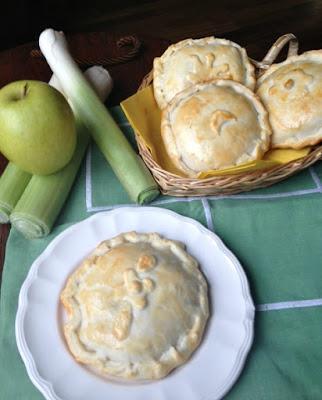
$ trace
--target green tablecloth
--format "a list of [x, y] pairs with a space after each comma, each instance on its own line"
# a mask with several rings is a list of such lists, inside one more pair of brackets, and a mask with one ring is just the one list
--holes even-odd
[[[188, 199], [161, 197], [151, 205], [170, 209], [195, 219], [216, 232], [241, 261], [249, 279], [254, 301], [257, 306], [254, 344], [241, 377], [226, 398], [240, 400], [318, 400], [322, 397], [322, 185], [322, 163], [270, 188], [223, 198], [215, 197]], [[0, 325], [0, 400], [42, 400], [42, 395], [33, 387], [26, 373], [15, 343], [14, 324], [19, 290], [32, 263], [54, 237], [71, 224], [101, 210], [105, 210], [131, 203], [99, 151], [93, 144], [88, 153], [68, 201], [51, 235], [44, 239], [31, 241], [23, 239], [15, 230], [11, 231], [7, 245], [1, 292]], [[123, 130], [131, 137], [132, 131], [121, 112], [117, 110], [115, 115]]]

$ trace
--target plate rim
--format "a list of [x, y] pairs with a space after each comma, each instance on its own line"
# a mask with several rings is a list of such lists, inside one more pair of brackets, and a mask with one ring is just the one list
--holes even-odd
[[[52, 383], [41, 377], [39, 373], [34, 359], [26, 343], [23, 327], [28, 304], [27, 294], [29, 289], [37, 276], [39, 267], [42, 261], [52, 250], [66, 235], [70, 234], [82, 224], [89, 223], [89, 221], [107, 215], [116, 214], [124, 212], [142, 212], [149, 211], [167, 214], [189, 224], [193, 225], [203, 234], [209, 236], [217, 245], [219, 249], [232, 263], [238, 274], [239, 279], [241, 283], [242, 293], [245, 303], [245, 316], [243, 323], [246, 332], [244, 340], [238, 351], [235, 364], [233, 368], [223, 384], [217, 390], [213, 395], [216, 396], [215, 400], [218, 400], [228, 393], [239, 377], [243, 369], [254, 339], [254, 331], [255, 309], [246, 274], [240, 262], [231, 250], [225, 245], [223, 241], [217, 234], [210, 230], [194, 219], [177, 213], [171, 210], [158, 207], [149, 207], [127, 206], [125, 207], [120, 207], [110, 210], [96, 213], [73, 224], [58, 234], [47, 246], [32, 263], [19, 292], [18, 303], [15, 321], [15, 330], [16, 342], [19, 353], [24, 363], [28, 376], [36, 388], [44, 395], [47, 400], [64, 400], [56, 394], [53, 388]], [[203, 400], [208, 400], [208, 398], [203, 398]]]

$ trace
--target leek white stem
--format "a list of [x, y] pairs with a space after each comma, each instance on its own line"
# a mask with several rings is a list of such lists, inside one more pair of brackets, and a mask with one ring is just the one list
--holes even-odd
[[159, 195], [159, 190], [148, 169], [134, 151], [109, 113], [90, 86], [69, 53], [66, 40], [64, 34], [47, 28], [40, 36], [39, 41], [40, 48], [52, 70], [59, 80], [74, 109], [79, 117], [87, 127], [100, 149], [103, 153], [131, 198], [135, 201], [141, 204], [149, 202]]

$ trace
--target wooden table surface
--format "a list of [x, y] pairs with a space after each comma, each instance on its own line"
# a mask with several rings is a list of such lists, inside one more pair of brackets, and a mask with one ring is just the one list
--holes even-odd
[[[153, 57], [162, 53], [169, 42], [174, 42], [187, 37], [200, 37], [211, 35], [227, 38], [237, 42], [246, 48], [250, 57], [257, 59], [263, 58], [270, 45], [282, 34], [292, 32], [299, 38], [301, 52], [311, 49], [322, 48], [322, 1], [302, 0], [287, 0], [281, 1], [259, 0], [246, 1], [226, 0], [222, 2], [210, 1], [197, 2], [192, 0], [178, 1], [165, 0], [137, 2], [133, 0], [105, 2], [94, 0], [86, 6], [60, 0], [50, 1], [20, 2], [20, 8], [13, 2], [7, 6], [8, 15], [4, 17], [0, 30], [0, 49], [8, 48], [0, 54], [0, 87], [13, 80], [29, 78], [47, 80], [51, 72], [43, 61], [31, 59], [29, 53], [37, 44], [29, 44], [13, 48], [17, 44], [36, 39], [43, 28], [51, 26], [68, 32], [72, 50], [80, 57], [101, 53], [112, 56], [118, 53], [115, 43], [118, 38], [126, 34], [135, 34], [144, 39], [144, 48], [139, 57], [129, 63], [109, 68], [115, 81], [115, 88], [110, 103], [115, 104], [134, 92], [143, 76], [147, 73], [151, 66]], [[0, 228], [0, 277], [2, 268], [6, 243], [9, 227], [5, 225]], [[105, 31], [99, 34], [74, 34], [82, 31]], [[5, 159], [0, 155], [0, 173], [6, 164]]]

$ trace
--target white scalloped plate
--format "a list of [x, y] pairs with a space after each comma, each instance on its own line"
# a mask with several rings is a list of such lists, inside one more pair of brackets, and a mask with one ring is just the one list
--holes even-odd
[[[30, 378], [34, 384], [48, 400], [174, 400], [180, 398], [186, 400], [219, 400], [232, 386], [240, 374], [253, 339], [254, 308], [245, 274], [239, 262], [216, 235], [195, 221], [164, 209], [153, 207], [128, 207], [97, 214], [67, 229], [55, 238], [33, 264], [21, 289], [16, 320], [16, 338], [18, 347]], [[199, 262], [209, 284], [211, 307], [211, 315], [204, 338], [199, 348], [187, 363], [162, 380], [146, 384], [128, 385], [107, 381], [91, 372], [76, 362], [69, 353], [66, 347], [61, 329], [63, 314], [59, 301], [59, 296], [67, 277], [79, 263], [100, 241], [130, 230], [142, 232], [157, 232], [171, 239], [179, 240], [186, 244], [188, 250]]]

